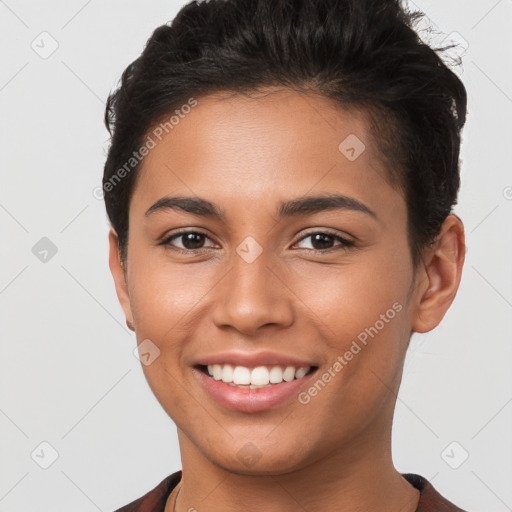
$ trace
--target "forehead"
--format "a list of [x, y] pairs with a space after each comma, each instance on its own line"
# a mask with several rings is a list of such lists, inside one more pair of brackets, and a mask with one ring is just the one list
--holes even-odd
[[213, 198], [217, 202], [229, 201], [231, 205], [241, 205], [255, 199], [261, 205], [288, 196], [304, 195], [308, 193], [334, 190], [356, 197], [382, 201], [394, 191], [387, 182], [387, 172], [370, 135], [368, 123], [362, 112], [342, 108], [324, 97], [283, 89], [271, 89], [250, 96], [230, 93], [223, 93], [197, 98], [195, 106], [179, 111], [172, 122], [148, 132], [155, 145], [143, 161], [134, 196], [134, 203], [153, 203], [166, 194], [177, 193]]

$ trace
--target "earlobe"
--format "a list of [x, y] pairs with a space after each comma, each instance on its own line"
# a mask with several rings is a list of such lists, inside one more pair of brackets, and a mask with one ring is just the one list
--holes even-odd
[[125, 315], [128, 328], [134, 331], [133, 319], [127, 281], [127, 271], [123, 266], [120, 256], [119, 243], [117, 234], [112, 227], [109, 232], [109, 266], [114, 280], [117, 296]]
[[454, 299], [460, 283], [465, 255], [465, 241], [463, 225], [459, 218], [454, 215], [448, 215], [433, 246], [426, 250], [424, 266], [420, 269], [421, 273], [421, 286], [417, 286], [415, 299], [416, 305], [412, 326], [414, 332], [427, 332], [435, 328], [441, 321]]

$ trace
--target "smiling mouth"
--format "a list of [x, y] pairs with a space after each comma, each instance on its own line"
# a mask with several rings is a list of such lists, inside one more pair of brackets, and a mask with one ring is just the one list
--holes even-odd
[[272, 387], [283, 383], [301, 379], [315, 372], [318, 368], [317, 366], [299, 367], [277, 365], [259, 366], [251, 368], [226, 364], [224, 365], [217, 364], [213, 365], [196, 365], [195, 368], [214, 380], [221, 381], [233, 387], [251, 389], [256, 389]]

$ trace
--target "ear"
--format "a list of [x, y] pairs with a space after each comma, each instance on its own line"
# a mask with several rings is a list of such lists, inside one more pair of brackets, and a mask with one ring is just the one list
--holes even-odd
[[465, 241], [464, 228], [460, 219], [452, 214], [447, 217], [434, 244], [425, 250], [423, 260], [418, 267], [416, 275], [416, 287], [414, 295], [415, 309], [412, 320], [412, 330], [421, 333], [427, 332], [435, 328], [441, 321], [454, 299], [460, 283], [465, 256]]
[[123, 266], [120, 256], [119, 243], [117, 234], [112, 227], [109, 232], [109, 265], [115, 284], [117, 296], [126, 318], [127, 326], [133, 331], [133, 318], [130, 301], [126, 276], [128, 271]]

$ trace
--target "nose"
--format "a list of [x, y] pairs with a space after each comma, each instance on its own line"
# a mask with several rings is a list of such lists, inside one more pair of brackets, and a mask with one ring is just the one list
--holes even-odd
[[252, 262], [246, 261], [236, 253], [233, 256], [230, 270], [217, 288], [216, 303], [213, 314], [213, 321], [217, 327], [225, 329], [230, 327], [246, 335], [253, 335], [264, 326], [273, 326], [277, 328], [284, 328], [289, 326], [293, 323], [294, 317], [291, 299], [293, 295], [283, 277], [283, 273], [269, 265], [268, 259], [264, 252]]

